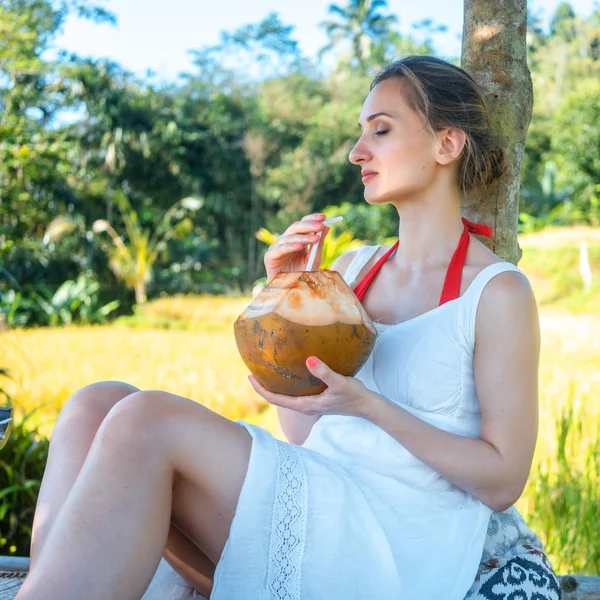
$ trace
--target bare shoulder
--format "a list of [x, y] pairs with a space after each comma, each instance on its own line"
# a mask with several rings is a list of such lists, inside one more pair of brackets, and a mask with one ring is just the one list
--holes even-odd
[[339, 272], [343, 276], [351, 263], [357, 255], [358, 250], [345, 253], [336, 258], [331, 267], [331, 270]]
[[476, 326], [476, 335], [479, 339], [483, 335], [500, 340], [509, 337], [517, 338], [523, 335], [531, 334], [536, 338], [539, 334], [539, 321], [536, 301], [533, 290], [529, 281], [522, 273], [510, 270], [496, 275], [487, 285], [483, 291], [477, 311]]
[[[344, 275], [346, 271], [360, 250], [356, 250], [345, 253], [337, 258], [330, 269], [337, 271], [342, 275]], [[384, 254], [387, 249], [385, 248], [379, 247], [377, 251], [363, 267], [358, 275], [359, 279], [364, 273], [368, 272], [378, 259]]]
[[495, 306], [497, 309], [501, 305], [511, 309], [524, 308], [532, 303], [535, 304], [535, 297], [530, 283], [526, 276], [520, 272], [511, 270], [500, 273], [491, 279], [483, 291], [481, 301], [485, 310], [485, 305]]
[[[500, 273], [493, 277], [485, 287], [480, 298], [477, 314], [478, 330], [480, 323], [485, 323], [486, 327], [502, 327], [519, 322], [530, 321], [537, 324], [537, 306], [533, 290], [527, 277], [519, 271], [508, 270]], [[472, 267], [475, 275], [487, 267], [504, 261], [487, 248], [484, 244], [478, 240], [473, 244]]]
[[[489, 281], [482, 293], [476, 313], [475, 330], [474, 362], [478, 384], [481, 390], [480, 400], [485, 403], [485, 397], [491, 398], [495, 397], [494, 391], [504, 390], [503, 397], [499, 399], [499, 406], [506, 407], [506, 403], [518, 399], [520, 409], [530, 404], [534, 405], [541, 344], [540, 326], [536, 301], [529, 281], [522, 273], [510, 270], [498, 274]], [[489, 403], [485, 409], [489, 411]]]

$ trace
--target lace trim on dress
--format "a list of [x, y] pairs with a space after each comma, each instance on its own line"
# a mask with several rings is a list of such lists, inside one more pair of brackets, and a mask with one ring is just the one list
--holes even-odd
[[308, 502], [307, 478], [305, 468], [296, 448], [292, 445], [277, 442], [278, 468], [271, 533], [267, 579], [267, 587], [273, 600], [301, 600], [301, 567], [305, 544]]

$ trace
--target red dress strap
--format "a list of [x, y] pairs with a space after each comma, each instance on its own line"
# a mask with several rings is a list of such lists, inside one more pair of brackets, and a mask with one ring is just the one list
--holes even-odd
[[[459, 297], [462, 274], [470, 242], [470, 232], [492, 238], [492, 229], [488, 226], [477, 224], [463, 218], [464, 228], [456, 250], [453, 255], [448, 268], [439, 304], [440, 305]], [[399, 239], [376, 263], [369, 271], [356, 287], [353, 291], [361, 303], [362, 303], [369, 287], [382, 266], [399, 246]]]
[[492, 231], [491, 227], [474, 223], [462, 217], [464, 225], [464, 229], [448, 268], [439, 304], [440, 306], [451, 300], [457, 299], [460, 295], [460, 287], [463, 270], [470, 243], [470, 232], [492, 238]]
[[472, 233], [490, 238], [492, 238], [493, 232], [491, 227], [486, 225], [474, 223], [463, 217], [461, 219], [464, 224], [471, 234]]
[[460, 285], [462, 277], [462, 273], [470, 243], [470, 236], [469, 227], [465, 224], [461, 237], [447, 269], [446, 275], [439, 303], [440, 306], [459, 297], [460, 293]]
[[367, 274], [355, 288], [354, 292], [358, 299], [362, 303], [367, 290], [375, 277], [383, 265], [389, 257], [399, 246], [399, 239], [377, 262], [369, 271]]

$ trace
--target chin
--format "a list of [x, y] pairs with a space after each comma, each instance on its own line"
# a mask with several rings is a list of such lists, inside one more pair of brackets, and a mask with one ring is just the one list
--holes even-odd
[[384, 204], [388, 203], [392, 201], [392, 194], [388, 194], [379, 192], [375, 189], [367, 187], [365, 187], [364, 195], [365, 201], [369, 204], [375, 205], [380, 204]]
[[406, 201], [410, 201], [421, 194], [424, 189], [420, 186], [416, 185], [407, 186], [405, 185], [399, 188], [382, 190], [373, 185], [371, 186], [365, 186], [364, 195], [365, 201], [369, 204], [373, 205], [392, 204], [396, 206]]

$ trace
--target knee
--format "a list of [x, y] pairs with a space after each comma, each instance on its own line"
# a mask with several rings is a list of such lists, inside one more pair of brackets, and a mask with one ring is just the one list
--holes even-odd
[[96, 442], [100, 448], [116, 450], [123, 456], [128, 455], [144, 455], [150, 450], [155, 450], [160, 444], [164, 444], [169, 436], [165, 435], [169, 420], [173, 420], [173, 412], [177, 410], [177, 405], [179, 398], [165, 392], [145, 390], [132, 393], [113, 407], [103, 421], [96, 435]]
[[97, 429], [115, 405], [127, 397], [140, 391], [134, 386], [126, 383], [115, 381], [102, 381], [85, 386], [77, 391], [69, 398], [62, 411], [57, 422], [57, 426], [61, 423], [77, 421], [81, 427], [81, 420], [88, 422]]
[[97, 437], [101, 445], [120, 446], [124, 444], [128, 446], [148, 443], [155, 446], [161, 438], [160, 432], [164, 427], [173, 410], [176, 397], [164, 392], [147, 390], [134, 392], [112, 407], [99, 429]]

